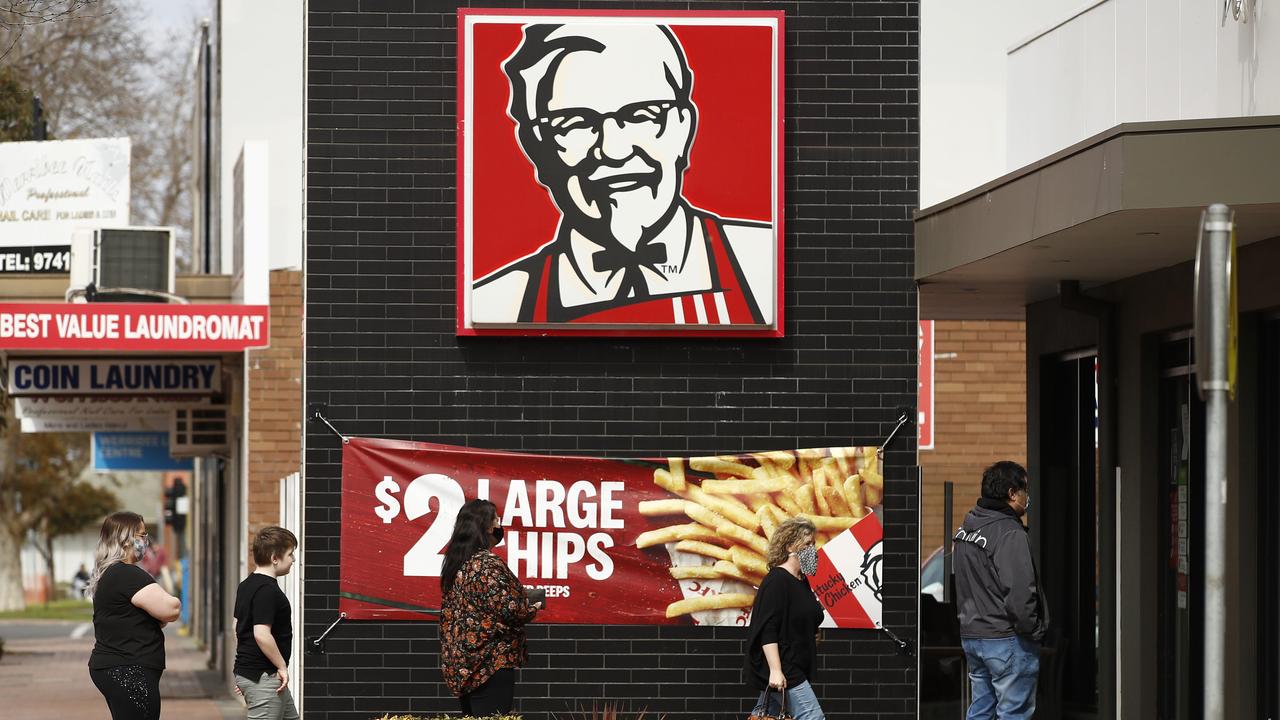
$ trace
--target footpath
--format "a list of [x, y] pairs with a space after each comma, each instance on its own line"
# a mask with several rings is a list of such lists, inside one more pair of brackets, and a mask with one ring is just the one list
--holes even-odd
[[[0, 660], [0, 717], [16, 720], [62, 720], [69, 718], [88, 720], [110, 720], [104, 699], [88, 677], [87, 661], [94, 642], [91, 628], [86, 633], [80, 623], [45, 620], [51, 628], [62, 627], [67, 631], [55, 637], [5, 639], [4, 656]], [[244, 717], [243, 702], [226, 689], [218, 673], [205, 668], [205, 656], [191, 638], [180, 636], [171, 625], [166, 631], [167, 668], [161, 679], [162, 720], [231, 720]], [[4, 637], [6, 625], [18, 621], [0, 621], [0, 637]], [[22, 620], [23, 625], [31, 626], [36, 621]]]

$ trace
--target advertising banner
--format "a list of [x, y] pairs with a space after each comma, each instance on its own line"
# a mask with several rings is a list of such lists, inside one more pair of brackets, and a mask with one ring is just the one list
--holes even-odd
[[[130, 184], [130, 138], [112, 138], [0, 143], [0, 247], [68, 245], [75, 228], [128, 225], [129, 220]], [[49, 271], [66, 272], [66, 267]]]
[[133, 351], [224, 352], [269, 346], [269, 307], [264, 305], [165, 305], [145, 303], [93, 303], [71, 304], [47, 303], [0, 303], [0, 349]]
[[122, 471], [192, 471], [194, 467], [193, 458], [174, 458], [170, 456], [169, 432], [94, 432], [92, 441], [94, 470], [99, 472]]
[[880, 626], [883, 475], [875, 447], [851, 447], [762, 452], [731, 456], [613, 460], [600, 458], [530, 455], [392, 440], [353, 438], [343, 446], [340, 569], [340, 609], [352, 619], [415, 619], [438, 613], [441, 602], [439, 576], [457, 513], [466, 501], [480, 497], [494, 502], [506, 529], [503, 541], [493, 549], [525, 585], [546, 589], [547, 607], [537, 616], [541, 622], [588, 624], [658, 624], [747, 625], [757, 586], [767, 572], [767, 542], [779, 523], [802, 513], [818, 526], [819, 570], [808, 582], [827, 612], [824, 626], [871, 628]]
[[458, 334], [782, 336], [784, 16], [780, 10], [751, 12], [464, 9], [458, 20]]
[[126, 359], [14, 358], [8, 362], [8, 392], [14, 396], [165, 395], [211, 395], [221, 391], [221, 359], [171, 358]]

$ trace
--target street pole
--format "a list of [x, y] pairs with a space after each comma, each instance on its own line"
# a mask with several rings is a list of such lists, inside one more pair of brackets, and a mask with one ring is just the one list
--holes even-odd
[[1207, 210], [1202, 236], [1205, 242], [1197, 261], [1197, 296], [1198, 323], [1195, 342], [1205, 347], [1197, 352], [1197, 378], [1206, 403], [1205, 452], [1206, 505], [1205, 510], [1205, 550], [1203, 712], [1205, 720], [1224, 719], [1225, 677], [1225, 545], [1227, 458], [1227, 407], [1229, 391], [1228, 352], [1231, 302], [1229, 282], [1232, 226], [1229, 208], [1222, 204], [1213, 204]]

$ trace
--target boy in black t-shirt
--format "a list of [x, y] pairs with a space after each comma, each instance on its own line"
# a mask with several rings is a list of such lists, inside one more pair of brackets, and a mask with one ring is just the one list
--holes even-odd
[[289, 572], [294, 562], [294, 552], [298, 543], [293, 533], [281, 527], [269, 526], [259, 532], [252, 543], [256, 571], [239, 584], [234, 605], [235, 627], [238, 643], [233, 671], [238, 691], [246, 699], [248, 720], [297, 720], [299, 716], [288, 687], [289, 677], [287, 669], [292, 643], [291, 612], [288, 600], [280, 588], [277, 579]]

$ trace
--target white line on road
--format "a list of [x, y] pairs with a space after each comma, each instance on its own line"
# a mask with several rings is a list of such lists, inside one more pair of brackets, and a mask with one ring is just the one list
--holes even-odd
[[70, 636], [72, 639], [78, 639], [83, 637], [93, 630], [92, 623], [81, 623], [75, 627]]

